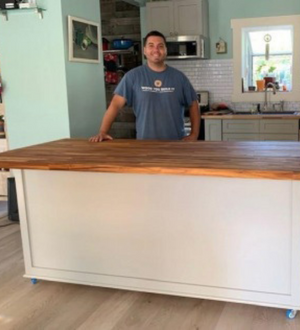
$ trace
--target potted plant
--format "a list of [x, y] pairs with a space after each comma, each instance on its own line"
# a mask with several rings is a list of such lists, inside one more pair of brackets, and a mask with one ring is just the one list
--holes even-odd
[[272, 65], [270, 66], [269, 67], [267, 72], [267, 76], [264, 77], [265, 82], [266, 86], [269, 82], [274, 83], [275, 83], [276, 79], [273, 75], [274, 75], [274, 71], [276, 70], [276, 67]]
[[265, 80], [265, 85], [266, 85], [270, 82], [275, 83], [276, 79], [274, 76], [274, 71], [276, 70], [276, 66], [275, 66], [271, 64], [269, 65], [265, 62], [263, 62], [258, 66], [257, 71], [258, 75], [263, 79]]

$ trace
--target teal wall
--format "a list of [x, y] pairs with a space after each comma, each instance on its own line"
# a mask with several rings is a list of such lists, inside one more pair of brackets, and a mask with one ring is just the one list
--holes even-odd
[[[300, 0], [271, 0], [267, 1], [263, 0], [208, 0], [209, 4], [209, 25], [211, 48], [211, 59], [225, 59], [232, 58], [232, 40], [231, 19], [238, 18], [250, 18], [289, 15], [300, 15]], [[218, 41], [220, 37], [227, 42], [228, 51], [227, 54], [216, 54], [215, 47], [216, 42]]]
[[61, 16], [61, 5], [59, 0], [51, 1], [41, 1], [43, 7], [47, 9], [41, 21], [33, 11], [27, 12], [9, 12], [8, 21], [0, 20], [0, 57], [1, 73], [4, 85], [4, 91], [3, 98], [5, 106], [8, 138], [10, 149], [47, 141], [69, 136], [68, 114], [64, 57], [64, 51]]
[[46, 10], [44, 14], [44, 19], [40, 20], [34, 12], [22, 11], [9, 12], [9, 21], [0, 20], [0, 58], [1, 74], [4, 85], [4, 92], [3, 96], [10, 149], [21, 147], [67, 137], [88, 136], [97, 132], [101, 116], [105, 109], [104, 83], [103, 72], [101, 64], [70, 63], [68, 59], [67, 40], [67, 19], [66, 15], [70, 14], [99, 22], [100, 18], [99, 0], [89, 0], [89, 6], [86, 5], [86, 0], [38, 0], [38, 5]]
[[[64, 31], [66, 67], [67, 87], [68, 102], [69, 106], [70, 132], [70, 137], [88, 137], [97, 133], [99, 129], [101, 119], [106, 109], [105, 88], [104, 82], [103, 59], [100, 54], [100, 64], [91, 63], [73, 62], [68, 61], [68, 41], [67, 17], [68, 15], [92, 21], [100, 24], [100, 34], [101, 34], [100, 0], [88, 0], [88, 6], [86, 0], [63, 0], [62, 9], [62, 19]], [[99, 35], [99, 42], [103, 38]]]
[[[210, 59], [230, 59], [233, 57], [232, 52], [232, 40], [231, 19], [238, 18], [251, 18], [272, 16], [293, 15], [300, 15], [300, 0], [208, 0], [209, 6], [209, 29], [211, 53]], [[228, 50], [226, 54], [216, 54], [215, 45], [218, 41], [220, 37], [227, 42], [227, 48]], [[146, 32], [146, 15], [141, 16], [141, 22], [142, 30]]]

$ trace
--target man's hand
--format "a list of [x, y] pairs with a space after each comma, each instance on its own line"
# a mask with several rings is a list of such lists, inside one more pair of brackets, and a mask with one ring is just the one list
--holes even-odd
[[193, 101], [191, 105], [189, 110], [191, 125], [191, 134], [190, 134], [182, 139], [185, 141], [197, 141], [199, 133], [200, 125], [200, 119], [201, 119], [200, 115], [199, 106], [197, 101]]
[[100, 127], [99, 132], [97, 135], [93, 136], [88, 140], [91, 142], [99, 142], [107, 140], [112, 140], [113, 138], [109, 135], [104, 132], [109, 132], [113, 122], [115, 119], [120, 109], [124, 106], [126, 102], [125, 98], [119, 95], [114, 95], [110, 104], [107, 110], [104, 115], [101, 126]]
[[91, 142], [101, 142], [107, 140], [113, 140], [113, 138], [109, 135], [104, 133], [100, 133], [96, 135], [91, 137], [89, 140]]
[[181, 140], [185, 141], [197, 141], [198, 139], [198, 135], [193, 134], [189, 134], [191, 135], [186, 136]]

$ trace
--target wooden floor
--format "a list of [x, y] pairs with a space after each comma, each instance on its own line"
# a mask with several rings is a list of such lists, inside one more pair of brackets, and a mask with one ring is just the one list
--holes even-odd
[[[143, 330], [147, 329], [156, 330], [267, 330], [300, 330], [300, 314], [293, 320], [286, 319], [285, 310], [247, 305], [161, 295], [126, 291], [43, 281], [39, 281], [36, 285], [32, 285], [30, 281], [22, 277], [24, 272], [19, 225], [16, 224], [0, 228], [0, 329], [33, 330], [44, 330], [48, 329], [61, 330], [75, 329], [86, 330], [117, 330], [126, 329]], [[7, 222], [1, 221], [0, 225]]]

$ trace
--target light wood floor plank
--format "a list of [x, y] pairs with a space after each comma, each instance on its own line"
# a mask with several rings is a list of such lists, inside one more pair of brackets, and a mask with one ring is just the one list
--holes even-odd
[[300, 330], [300, 314], [293, 320], [286, 319], [285, 310], [248, 305], [179, 297], [155, 294], [143, 293], [80, 285], [42, 281], [38, 281], [37, 285], [32, 285], [29, 279], [23, 278], [24, 268], [19, 227], [14, 225], [0, 228], [0, 330], [7, 330], [125, 330]]

